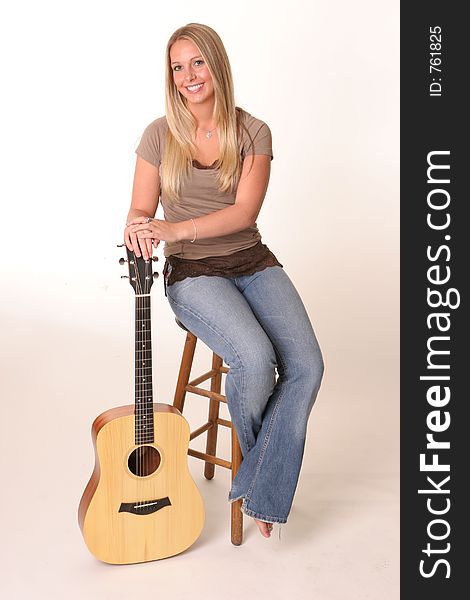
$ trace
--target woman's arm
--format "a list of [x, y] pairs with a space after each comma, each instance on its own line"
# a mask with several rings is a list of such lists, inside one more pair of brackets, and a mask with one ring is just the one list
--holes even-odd
[[[267, 155], [254, 155], [251, 171], [250, 167], [252, 162], [250, 156], [245, 159], [236, 195], [235, 201], [233, 205], [207, 215], [194, 219], [196, 226], [198, 239], [221, 236], [240, 231], [254, 224], [261, 209], [269, 183], [271, 157]], [[188, 220], [179, 223], [180, 240], [194, 239], [194, 227], [192, 221]]]
[[[252, 164], [251, 156], [245, 158], [234, 204], [228, 207], [194, 219], [197, 232], [197, 239], [202, 239], [222, 236], [242, 230], [254, 224], [260, 211], [269, 184], [271, 156], [267, 155], [254, 155]], [[134, 235], [137, 234], [139, 239], [157, 239], [170, 242], [186, 240], [194, 240], [195, 230], [193, 223], [190, 219], [176, 223], [156, 219], [149, 223], [134, 225], [131, 229]]]
[[[126, 246], [132, 251], [135, 249], [138, 256], [140, 255], [139, 244], [136, 234], [132, 232], [132, 226], [131, 221], [139, 217], [153, 217], [157, 210], [160, 194], [160, 177], [158, 168], [143, 159], [137, 154], [130, 209], [127, 217], [124, 235]], [[152, 255], [152, 239], [141, 240], [142, 245], [141, 249], [144, 253], [146, 257]], [[149, 254], [145, 254], [145, 249]]]

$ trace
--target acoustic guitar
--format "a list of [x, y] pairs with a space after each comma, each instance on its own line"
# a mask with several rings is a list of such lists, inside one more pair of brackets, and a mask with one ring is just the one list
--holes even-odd
[[[92, 424], [92, 436], [95, 452], [95, 468], [79, 503], [78, 520], [87, 547], [96, 558], [106, 563], [117, 564], [137, 563], [165, 558], [181, 553], [196, 541], [202, 531], [205, 515], [203, 500], [189, 472], [187, 462], [190, 433], [189, 425], [178, 409], [168, 404], [153, 403], [150, 292], [155, 275], [152, 270], [152, 262], [137, 256], [126, 247], [130, 282], [135, 292], [135, 404], [113, 408], [99, 415]], [[124, 264], [126, 259], [121, 258], [119, 263]]]

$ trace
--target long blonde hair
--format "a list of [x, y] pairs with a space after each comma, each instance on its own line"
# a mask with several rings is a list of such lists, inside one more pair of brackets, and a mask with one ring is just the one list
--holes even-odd
[[241, 162], [239, 150], [239, 142], [242, 128], [246, 131], [253, 147], [253, 141], [242, 121], [241, 110], [235, 105], [233, 81], [229, 60], [220, 36], [209, 26], [197, 23], [190, 23], [174, 31], [167, 44], [166, 53], [165, 102], [168, 127], [161, 167], [163, 193], [172, 200], [178, 200], [181, 186], [190, 173], [193, 158], [198, 150], [192, 138], [198, 124], [187, 106], [187, 100], [180, 94], [174, 82], [170, 56], [171, 46], [179, 39], [190, 39], [197, 47], [207, 66], [213, 81], [215, 100], [213, 117], [219, 131], [219, 159], [217, 173], [218, 188], [222, 192], [233, 191], [236, 187], [241, 171]]

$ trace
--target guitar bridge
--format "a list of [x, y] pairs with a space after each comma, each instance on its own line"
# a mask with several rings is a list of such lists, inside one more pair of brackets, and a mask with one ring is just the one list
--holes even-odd
[[128, 512], [133, 514], [142, 515], [146, 515], [151, 514], [165, 507], [172, 505], [168, 497], [164, 497], [159, 499], [147, 501], [126, 503], [121, 503], [119, 510], [119, 512]]

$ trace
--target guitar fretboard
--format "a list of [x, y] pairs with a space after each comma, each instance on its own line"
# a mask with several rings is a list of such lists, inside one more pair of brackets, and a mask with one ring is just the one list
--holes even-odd
[[154, 442], [154, 424], [153, 401], [152, 374], [152, 352], [151, 329], [150, 295], [144, 295], [140, 296], [136, 296], [135, 351], [135, 441], [136, 445]]

